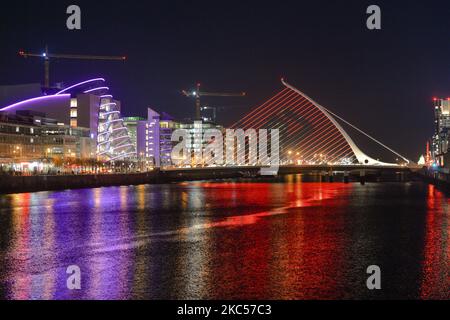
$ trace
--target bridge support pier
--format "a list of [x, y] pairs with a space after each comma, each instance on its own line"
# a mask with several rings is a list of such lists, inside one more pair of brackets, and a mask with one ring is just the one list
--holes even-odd
[[398, 172], [397, 175], [397, 180], [398, 182], [402, 182], [406, 181], [406, 176], [404, 172]]
[[361, 185], [365, 185], [366, 181], [366, 171], [364, 170], [360, 170], [360, 181]]
[[350, 172], [346, 171], [344, 173], [344, 183], [348, 184], [349, 182], [349, 173]]
[[321, 171], [320, 174], [320, 182], [323, 183], [321, 182], [326, 182], [327, 180], [327, 176], [326, 178], [327, 173], [323, 171]]
[[332, 171], [330, 170], [328, 173], [328, 182], [333, 183], [334, 181], [334, 176]]

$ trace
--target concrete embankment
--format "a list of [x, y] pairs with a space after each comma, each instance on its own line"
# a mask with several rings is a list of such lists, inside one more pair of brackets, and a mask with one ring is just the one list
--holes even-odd
[[247, 167], [243, 168], [202, 168], [201, 170], [191, 169], [182, 169], [162, 171], [160, 173], [160, 181], [164, 182], [195, 181], [203, 180], [224, 179], [247, 177], [255, 177], [259, 175], [260, 169], [258, 168], [252, 168]]
[[434, 170], [422, 169], [416, 173], [421, 179], [442, 189], [449, 190], [450, 192], [450, 173], [442, 170]]
[[[168, 183], [186, 181], [194, 181], [224, 179], [239, 178], [255, 178], [259, 176], [260, 168], [238, 167], [228, 168], [207, 168], [195, 169], [157, 170], [146, 173], [109, 174], [93, 175], [68, 175], [46, 176], [20, 176], [0, 175], [0, 193], [14, 193], [44, 191], [119, 186]], [[278, 178], [282, 179], [284, 175], [298, 174], [313, 175], [320, 176], [318, 181], [327, 182], [359, 182], [408, 181], [410, 177], [409, 171], [388, 170], [382, 171], [378, 170], [373, 172], [363, 170], [364, 175], [361, 175], [360, 168], [356, 172], [340, 173], [331, 173], [321, 168], [296, 168], [295, 170], [281, 167]], [[266, 179], [271, 177], [260, 177], [260, 179]]]
[[158, 172], [148, 172], [150, 173], [130, 174], [112, 174], [90, 175], [66, 175], [32, 176], [14, 176], [6, 175], [0, 176], [0, 193], [7, 193], [30, 192], [37, 191], [62, 190], [68, 189], [91, 188], [107, 186], [130, 185], [144, 184], [149, 183], [156, 182], [158, 176]]
[[90, 175], [76, 175], [22, 176], [0, 175], [0, 193], [6, 194], [15, 193], [44, 191], [74, 189], [103, 187], [112, 186], [133, 185], [167, 183], [181, 181], [204, 180], [231, 178], [242, 177], [242, 173], [238, 170], [216, 169], [196, 171], [194, 170], [161, 171], [157, 170], [151, 172], [145, 173], [110, 174]]

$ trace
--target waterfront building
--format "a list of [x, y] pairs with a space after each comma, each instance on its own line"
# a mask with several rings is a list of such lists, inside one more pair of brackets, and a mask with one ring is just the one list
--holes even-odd
[[217, 129], [224, 134], [225, 129], [220, 125], [213, 122], [205, 121], [193, 121], [195, 122], [188, 121], [180, 124], [180, 128], [188, 131], [190, 138], [187, 142], [186, 147], [190, 150], [191, 154], [191, 166], [200, 166], [204, 165], [204, 159], [203, 155], [207, 146], [210, 142], [203, 139], [205, 134], [205, 130]]
[[39, 112], [47, 118], [55, 120], [59, 128], [66, 128], [72, 132], [88, 132], [89, 142], [82, 142], [85, 146], [90, 148], [89, 152], [84, 152], [80, 157], [88, 156], [103, 161], [109, 162], [121, 160], [133, 160], [136, 156], [136, 149], [130, 138], [127, 128], [124, 124], [124, 120], [121, 116], [121, 103], [109, 94], [109, 89], [105, 84], [105, 78], [95, 78], [59, 90], [50, 94], [42, 95], [2, 107], [0, 105], [0, 112], [11, 115], [17, 114], [17, 112]]
[[[138, 159], [139, 158], [143, 158], [144, 156], [141, 149], [138, 149], [138, 140], [137, 142], [138, 134], [138, 128], [139, 128], [146, 124], [146, 119], [142, 117], [125, 117], [124, 120], [124, 124], [128, 131], [130, 137], [130, 141], [133, 145], [133, 146], [136, 151]], [[137, 151], [140, 150], [141, 152]]]
[[432, 154], [433, 162], [439, 166], [443, 167], [445, 166], [449, 166], [450, 164], [445, 163], [445, 155], [449, 152], [450, 124], [450, 99], [442, 99], [434, 98], [435, 120], [435, 132], [432, 139]]
[[60, 123], [56, 120], [47, 118], [45, 114], [33, 111], [17, 111], [15, 114], [0, 112], [0, 165], [3, 171], [9, 170], [20, 171], [43, 171], [46, 164], [50, 163], [50, 160], [81, 159], [87, 159], [92, 158], [92, 141], [89, 136], [90, 132], [87, 128], [74, 128], [64, 124]]
[[148, 108], [147, 113], [147, 120], [143, 121], [137, 121], [136, 125], [137, 131], [137, 140], [136, 145], [138, 156], [143, 157], [157, 167], [168, 167], [173, 165], [171, 155], [174, 144], [171, 139], [173, 131], [179, 128], [180, 124], [172, 117], [168, 114], [164, 112], [159, 113], [151, 108]]

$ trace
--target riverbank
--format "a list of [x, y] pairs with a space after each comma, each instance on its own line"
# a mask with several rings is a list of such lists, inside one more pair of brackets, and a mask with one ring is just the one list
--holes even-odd
[[422, 169], [421, 171], [417, 172], [418, 176], [423, 180], [428, 183], [434, 185], [439, 188], [443, 190], [450, 191], [450, 173], [439, 169], [433, 170]]
[[[144, 173], [105, 174], [91, 175], [46, 175], [22, 176], [0, 175], [0, 193], [4, 194], [60, 190], [104, 187], [115, 186], [123, 186], [147, 184], [158, 184], [187, 181], [215, 180], [240, 178], [265, 180], [268, 178], [273, 179], [273, 177], [262, 177], [259, 175], [260, 169], [247, 167], [236, 167], [232, 168], [212, 168], [190, 169], [164, 170], [156, 170]], [[319, 181], [324, 182], [359, 182], [363, 184], [367, 182], [377, 182], [392, 181], [403, 182], [408, 181], [412, 178], [410, 172], [405, 169], [399, 172], [396, 168], [381, 168], [377, 170], [365, 171], [360, 169], [347, 172], [332, 172], [320, 167], [302, 168], [280, 168], [278, 179], [282, 179], [286, 175], [315, 175], [319, 177]]]
[[9, 193], [17, 193], [43, 191], [89, 188], [108, 186], [129, 185], [152, 183], [158, 178], [158, 172], [153, 172], [136, 174], [110, 174], [88, 175], [58, 175], [14, 176], [6, 175], [0, 176], [0, 193], [6, 194]]
[[4, 194], [58, 190], [75, 189], [92, 188], [114, 186], [122, 186], [148, 184], [157, 184], [183, 181], [237, 178], [244, 176], [241, 171], [235, 170], [219, 169], [215, 168], [210, 170], [192, 171], [187, 170], [185, 171], [162, 171], [156, 170], [144, 173], [109, 174], [87, 175], [45, 175], [23, 176], [0, 175], [0, 193]]

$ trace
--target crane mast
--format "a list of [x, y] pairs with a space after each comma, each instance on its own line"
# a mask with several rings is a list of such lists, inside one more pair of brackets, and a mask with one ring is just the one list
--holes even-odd
[[196, 87], [196, 90], [191, 91], [183, 90], [182, 92], [186, 97], [190, 97], [195, 99], [195, 119], [197, 120], [201, 120], [201, 98], [204, 97], [245, 97], [246, 93], [245, 92], [237, 93], [229, 93], [211, 92], [207, 92], [201, 91], [201, 85], [199, 82]]

